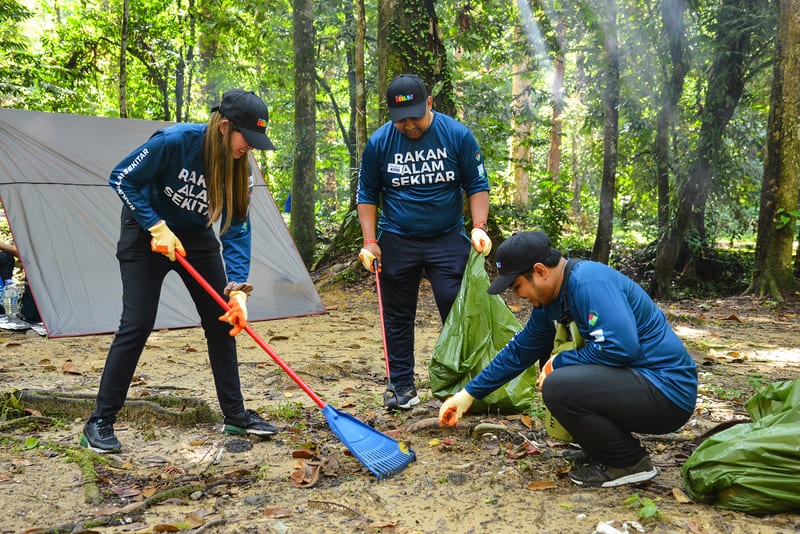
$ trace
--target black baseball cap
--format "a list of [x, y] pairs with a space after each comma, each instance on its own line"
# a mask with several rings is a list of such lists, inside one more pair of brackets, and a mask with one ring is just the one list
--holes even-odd
[[218, 111], [227, 119], [231, 121], [242, 134], [249, 145], [259, 150], [275, 150], [274, 144], [265, 133], [268, 117], [268, 109], [265, 103], [251, 91], [246, 91], [239, 89], [231, 89], [223, 94], [222, 100], [218, 106], [212, 108], [211, 112]]
[[426, 115], [427, 109], [427, 102], [428, 94], [424, 83], [421, 78], [415, 75], [405, 74], [401, 74], [393, 79], [390, 83], [387, 89], [387, 104], [389, 111], [391, 122], [396, 123], [407, 118], [420, 118]]
[[531, 271], [535, 263], [543, 263], [553, 254], [560, 256], [560, 252], [552, 247], [550, 240], [547, 234], [541, 231], [527, 231], [516, 233], [502, 243], [498, 248], [495, 255], [497, 268], [499, 273], [488, 289], [489, 294], [499, 294], [509, 287], [518, 276]]

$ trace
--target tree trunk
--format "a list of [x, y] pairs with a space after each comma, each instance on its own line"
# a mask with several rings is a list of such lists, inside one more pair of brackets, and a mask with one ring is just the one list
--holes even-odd
[[295, 0], [293, 4], [294, 91], [294, 143], [291, 217], [290, 230], [301, 257], [308, 268], [312, 265], [315, 251], [315, 172], [316, 150], [316, 107], [315, 56], [314, 4], [313, 0]]
[[[513, 104], [512, 123], [512, 140], [511, 155], [514, 178], [513, 204], [523, 208], [527, 207], [529, 195], [529, 186], [530, 152], [528, 140], [531, 122], [530, 113], [530, 93], [531, 87], [528, 70], [529, 61], [525, 60], [513, 67], [512, 82], [512, 100]], [[517, 27], [517, 32], [521, 31]]]
[[565, 41], [565, 25], [563, 16], [558, 19], [556, 29], [558, 41], [561, 46], [554, 57], [553, 64], [552, 99], [552, 107], [550, 131], [550, 142], [547, 160], [547, 171], [555, 183], [559, 182], [560, 165], [562, 149], [562, 120], [561, 115], [564, 107], [563, 92], [565, 69], [565, 57], [563, 48]]
[[388, 112], [384, 100], [388, 82], [396, 76], [403, 73], [414, 74], [422, 78], [433, 100], [434, 109], [455, 118], [456, 111], [449, 66], [447, 62], [447, 55], [437, 17], [431, 0], [379, 0], [378, 13], [378, 89], [381, 100], [381, 122], [388, 120]]
[[[355, 91], [356, 95], [354, 112], [355, 118], [356, 144], [358, 166], [367, 141], [366, 102], [365, 50], [366, 34], [366, 20], [364, 0], [356, 0], [357, 26], [355, 46]], [[351, 182], [351, 186], [353, 190], [353, 199], [355, 199], [355, 190], [357, 183], [357, 174]]]
[[783, 301], [782, 293], [797, 291], [798, 284], [794, 277], [791, 263], [794, 232], [798, 202], [798, 179], [800, 169], [800, 0], [780, 0], [779, 14], [767, 136], [767, 146], [762, 185], [754, 269], [751, 283], [747, 292]]
[[686, 49], [685, 28], [683, 19], [686, 7], [684, 0], [662, 0], [662, 15], [663, 31], [669, 44], [671, 67], [669, 78], [665, 80], [660, 97], [660, 108], [657, 115], [657, 128], [654, 149], [654, 157], [656, 164], [658, 203], [658, 226], [660, 238], [666, 235], [670, 221], [670, 131], [674, 120], [675, 108], [682, 94], [685, 76], [689, 66], [683, 57]]
[[178, 118], [177, 121], [189, 122], [190, 117], [191, 101], [192, 87], [194, 68], [194, 46], [196, 31], [195, 8], [195, 0], [188, 0], [188, 9], [190, 36], [186, 57], [186, 62], [188, 66], [187, 78], [185, 92], [185, 109], [183, 118]]
[[[720, 43], [720, 51], [711, 68], [698, 137], [695, 159], [688, 176], [678, 184], [677, 210], [668, 231], [659, 242], [654, 275], [648, 290], [651, 296], [658, 298], [669, 296], [672, 275], [684, 237], [693, 222], [699, 225], [709, 193], [712, 162], [715, 152], [722, 149], [725, 128], [731, 119], [744, 89], [745, 75], [751, 40], [749, 32], [741, 32], [733, 36], [723, 30], [715, 37]], [[740, 9], [748, 10], [759, 0], [746, 0], [747, 6]], [[741, 0], [725, 0], [726, 4], [738, 6]]]
[[591, 255], [592, 260], [607, 264], [609, 260], [613, 230], [615, 184], [617, 161], [617, 150], [619, 129], [618, 120], [619, 86], [620, 58], [618, 49], [615, 0], [605, 0], [606, 9], [604, 29], [605, 33], [604, 49], [606, 62], [605, 69], [605, 88], [603, 100], [604, 120], [604, 144], [602, 178], [599, 207], [598, 229]]
[[[582, 186], [582, 177], [584, 173], [584, 168], [583, 159], [581, 155], [584, 151], [579, 148], [579, 136], [577, 132], [572, 135], [571, 146], [572, 153], [571, 162], [572, 187], [571, 212], [574, 216], [581, 212], [581, 206], [580, 201]], [[579, 52], [576, 61], [576, 68], [574, 84], [574, 95], [580, 102], [585, 86], [584, 56], [583, 52]]]
[[129, 0], [123, 0], [123, 7], [119, 59], [119, 79], [118, 84], [119, 110], [120, 118], [127, 118], [127, 96], [126, 92], [127, 80], [127, 69], [126, 54], [128, 42], [129, 6]]
[[[219, 70], [216, 65], [217, 59], [217, 52], [219, 45], [216, 34], [212, 31], [202, 30], [199, 39], [199, 48], [200, 62], [204, 81], [203, 96], [209, 109], [219, 103], [221, 96], [221, 82]], [[208, 28], [213, 27], [214, 17], [213, 10], [214, 0], [199, 0], [198, 15], [201, 20], [200, 28]]]

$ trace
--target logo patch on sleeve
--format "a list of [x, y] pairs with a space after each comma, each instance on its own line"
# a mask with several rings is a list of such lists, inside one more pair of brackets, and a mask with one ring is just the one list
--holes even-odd
[[595, 343], [599, 344], [605, 341], [604, 333], [602, 329], [596, 329], [598, 330], [591, 331], [589, 334], [592, 338]]
[[588, 322], [590, 326], [594, 326], [598, 319], [598, 313], [590, 309], [588, 317]]

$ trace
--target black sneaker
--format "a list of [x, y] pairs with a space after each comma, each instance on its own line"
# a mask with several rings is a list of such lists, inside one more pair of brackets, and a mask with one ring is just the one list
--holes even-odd
[[650, 460], [649, 456], [645, 456], [634, 465], [626, 467], [616, 467], [606, 466], [598, 462], [594, 462], [587, 467], [569, 472], [569, 477], [575, 484], [587, 487], [612, 487], [646, 481], [656, 476], [657, 472]]
[[121, 450], [121, 444], [114, 434], [113, 423], [103, 419], [88, 420], [84, 427], [80, 440], [80, 444], [92, 451], [101, 454], [105, 453], [118, 452]]
[[384, 394], [384, 403], [387, 410], [409, 410], [414, 406], [420, 404], [420, 400], [413, 385], [398, 385], [395, 389], [395, 395], [388, 391]]
[[262, 418], [253, 410], [249, 409], [234, 416], [225, 416], [224, 423], [223, 433], [237, 435], [251, 434], [262, 436], [269, 436], [277, 433], [278, 429]]
[[591, 456], [582, 449], [568, 449], [562, 452], [561, 457], [566, 460], [571, 464], [575, 466], [587, 465], [591, 463]]

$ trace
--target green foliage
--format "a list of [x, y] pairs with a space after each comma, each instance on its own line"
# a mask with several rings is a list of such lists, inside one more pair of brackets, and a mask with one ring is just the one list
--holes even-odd
[[24, 414], [23, 408], [15, 391], [9, 392], [5, 392], [0, 399], [0, 421], [9, 421], [23, 416]]
[[[656, 519], [659, 520], [663, 519], [663, 514], [657, 507], [655, 503], [652, 499], [645, 497], [640, 497], [638, 494], [634, 493], [624, 501], [623, 505], [627, 507], [638, 508], [637, 515], [640, 520]], [[661, 500], [658, 497], [656, 501]]]
[[[601, 5], [597, 2], [534, 3], [529, 13], [513, 3], [436, 3], [458, 118], [473, 131], [483, 151], [492, 184], [492, 212], [506, 235], [521, 229], [545, 229], [564, 252], [590, 250], [594, 239], [603, 155], [602, 93], [606, 86]], [[182, 72], [188, 91], [182, 95], [182, 120], [205, 122], [213, 93], [235, 86], [251, 88], [265, 98], [270, 108], [270, 134], [279, 150], [256, 154], [274, 198], [284, 200], [292, 189], [294, 98], [291, 4], [283, 0], [199, 1], [192, 10], [187, 1], [147, 0], [131, 4], [127, 58], [128, 117], [150, 119], [177, 119], [177, 72]], [[717, 146], [712, 149], [711, 191], [706, 206], [704, 247], [720, 242], [731, 243], [753, 233], [758, 214], [777, 10], [775, 0], [764, 2], [711, 2], [686, 14], [686, 36], [690, 44], [689, 70], [671, 129], [671, 185], [691, 179], [708, 97], [730, 98], [725, 87], [708, 87], [714, 62], [743, 38], [752, 40], [742, 77], [747, 83]], [[24, 5], [19, 0], [0, 0], [0, 106], [117, 117], [121, 0], [72, 0]], [[653, 145], [660, 98], [670, 56], [655, 4], [620, 1], [617, 28], [621, 57], [614, 235], [615, 247], [626, 249], [655, 241], [656, 197]], [[316, 73], [329, 89], [318, 83], [315, 205], [318, 255], [352, 213], [348, 213], [355, 162], [351, 161], [352, 117], [350, 110], [353, 39], [353, 5], [331, 0], [315, 1]], [[722, 270], [724, 282], [713, 279], [689, 283], [678, 291], [737, 291], [748, 279], [752, 255], [694, 247], [703, 262]], [[561, 170], [558, 177], [545, 177], [550, 128], [552, 60], [557, 49], [566, 53]], [[524, 124], [527, 134], [520, 141], [529, 148], [530, 205], [524, 209], [508, 206], [514, 180], [509, 147], [512, 135], [520, 135]], [[383, 121], [377, 114], [376, 2], [367, 1], [366, 77], [368, 129], [373, 130]], [[514, 75], [531, 83], [525, 99], [512, 94]], [[776, 225], [796, 225], [796, 213], [792, 210], [777, 214]], [[580, 180], [579, 210], [569, 207], [570, 186]], [[652, 265], [649, 248], [638, 265]], [[421, 33], [429, 20], [415, 20]], [[0, 238], [11, 238], [0, 222]], [[437, 59], [424, 54], [417, 60], [427, 62]], [[557, 37], [559, 23], [566, 33]]]

